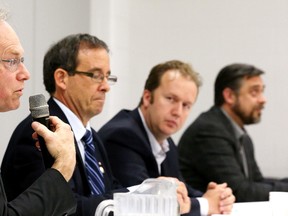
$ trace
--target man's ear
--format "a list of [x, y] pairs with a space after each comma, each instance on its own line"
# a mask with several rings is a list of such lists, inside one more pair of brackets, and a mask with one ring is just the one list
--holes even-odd
[[56, 88], [66, 89], [66, 87], [68, 80], [68, 76], [69, 76], [67, 71], [61, 68], [58, 68], [54, 73], [54, 77]]
[[230, 88], [228, 88], [228, 87], [224, 89], [222, 93], [223, 95], [223, 97], [225, 101], [225, 103], [230, 104], [230, 105], [235, 103], [236, 99], [236, 95], [234, 91]]
[[143, 92], [142, 98], [143, 102], [143, 104], [146, 108], [151, 102], [152, 94], [149, 90], [145, 89]]

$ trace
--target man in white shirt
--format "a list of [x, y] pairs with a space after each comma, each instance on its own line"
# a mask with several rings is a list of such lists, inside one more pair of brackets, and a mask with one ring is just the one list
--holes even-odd
[[[182, 176], [179, 169], [177, 148], [170, 136], [179, 130], [184, 123], [198, 95], [198, 89], [201, 83], [198, 74], [187, 64], [176, 60], [157, 65], [153, 67], [147, 79], [139, 106], [132, 111], [128, 110], [122, 110], [99, 130], [99, 134], [105, 145], [114, 175], [119, 180], [122, 185], [127, 186], [138, 184], [148, 178], [156, 178], [160, 176], [173, 177], [182, 181]], [[187, 186], [191, 207], [188, 215], [203, 215], [225, 213], [229, 213], [235, 200], [231, 190], [226, 183], [218, 185], [212, 182], [208, 184], [207, 190], [204, 194]]]
[[[129, 190], [123, 188], [113, 176], [106, 153], [105, 149], [95, 130], [90, 125], [89, 120], [97, 115], [102, 111], [105, 100], [105, 95], [110, 89], [110, 85], [115, 84], [117, 80], [116, 76], [111, 75], [110, 64], [109, 49], [105, 42], [92, 35], [86, 34], [76, 34], [74, 35], [69, 35], [53, 45], [47, 52], [44, 58], [43, 75], [45, 87], [51, 96], [48, 102], [50, 114], [57, 116], [65, 122], [70, 124], [74, 134], [76, 149], [76, 157], [77, 163], [72, 178], [69, 183], [78, 201], [76, 215], [79, 216], [94, 216], [97, 207], [104, 200], [111, 199], [114, 192], [125, 192]], [[15, 130], [12, 136], [2, 164], [2, 174], [7, 192], [8, 199], [12, 199], [24, 190], [40, 175], [45, 171], [42, 155], [34, 146], [34, 141], [31, 137], [32, 130], [30, 126], [31, 122], [31, 116], [29, 116], [21, 122]], [[185, 206], [187, 197], [185, 193], [186, 189], [181, 183], [177, 194], [184, 198], [179, 200], [181, 206]], [[83, 136], [90, 133], [90, 142], [83, 141]], [[187, 211], [185, 207], [182, 207], [183, 212]]]

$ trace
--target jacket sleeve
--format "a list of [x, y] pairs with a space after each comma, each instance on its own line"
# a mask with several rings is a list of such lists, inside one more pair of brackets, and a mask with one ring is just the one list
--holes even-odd
[[200, 205], [199, 201], [195, 198], [192, 198], [191, 201], [191, 208], [190, 212], [186, 214], [182, 214], [181, 216], [199, 216], [201, 215], [200, 210]]
[[179, 147], [182, 173], [187, 183], [194, 187], [199, 188], [203, 191], [209, 182], [212, 181], [219, 183], [227, 182], [229, 187], [233, 190], [233, 194], [235, 195], [238, 202], [258, 201], [267, 201], [269, 198], [269, 191], [276, 190], [288, 191], [288, 184], [277, 180], [269, 183], [267, 183], [263, 177], [255, 159], [253, 146], [251, 146], [246, 155], [249, 166], [249, 179], [245, 176], [240, 158], [239, 151], [235, 143], [236, 139], [232, 129], [228, 127], [228, 122], [225, 124], [218, 119], [214, 119], [209, 116], [211, 118], [200, 118], [189, 127], [184, 133], [180, 140]]
[[6, 200], [5, 192], [4, 191], [2, 181], [1, 182], [1, 198], [0, 203], [2, 214], [0, 215], [7, 216], [32, 216], [47, 216], [66, 215], [75, 212], [76, 206], [76, 202], [72, 192], [69, 186], [61, 174], [57, 170], [53, 169], [49, 169], [38, 179], [26, 190], [15, 199], [8, 203]]

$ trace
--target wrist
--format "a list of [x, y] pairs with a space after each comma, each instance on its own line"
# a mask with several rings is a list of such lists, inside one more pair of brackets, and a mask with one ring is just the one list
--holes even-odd
[[52, 168], [53, 168], [59, 171], [65, 179], [68, 182], [73, 174], [76, 162], [75, 157], [74, 158], [72, 154], [70, 157], [59, 157], [56, 159], [55, 160], [53, 166], [52, 164]]

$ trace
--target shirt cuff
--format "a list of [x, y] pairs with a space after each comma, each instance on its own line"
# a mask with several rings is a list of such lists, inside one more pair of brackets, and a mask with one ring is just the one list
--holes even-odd
[[134, 192], [140, 185], [136, 185], [128, 187], [127, 188], [129, 192]]
[[201, 198], [197, 198], [198, 202], [199, 200], [200, 210], [201, 216], [207, 216], [208, 214], [209, 208], [209, 204], [207, 199], [202, 197]]

